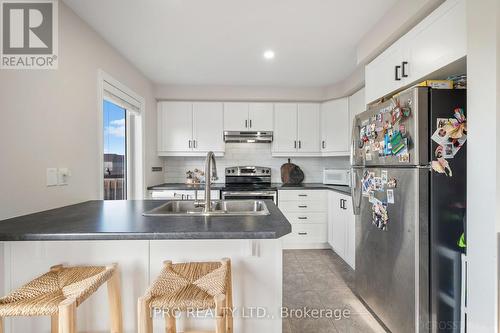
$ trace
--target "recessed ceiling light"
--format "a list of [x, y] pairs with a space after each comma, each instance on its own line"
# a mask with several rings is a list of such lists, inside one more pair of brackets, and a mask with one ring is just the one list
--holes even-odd
[[263, 56], [266, 60], [270, 60], [275, 58], [275, 52], [271, 50], [267, 50], [263, 53]]

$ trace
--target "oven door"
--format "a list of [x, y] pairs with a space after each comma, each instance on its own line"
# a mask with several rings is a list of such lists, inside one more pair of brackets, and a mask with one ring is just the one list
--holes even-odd
[[276, 191], [221, 191], [222, 200], [273, 200], [276, 205], [277, 203], [277, 198]]

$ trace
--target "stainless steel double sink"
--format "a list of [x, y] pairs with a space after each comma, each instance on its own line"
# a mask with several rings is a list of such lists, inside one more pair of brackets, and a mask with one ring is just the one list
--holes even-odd
[[143, 213], [144, 216], [256, 216], [269, 215], [270, 213], [265, 202], [261, 200], [214, 200], [212, 203], [212, 210], [209, 212], [204, 212], [202, 207], [198, 207], [195, 203], [195, 201], [170, 201], [158, 207]]

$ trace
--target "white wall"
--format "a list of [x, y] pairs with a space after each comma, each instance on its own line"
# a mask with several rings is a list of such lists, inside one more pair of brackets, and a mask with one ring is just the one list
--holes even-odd
[[[241, 143], [228, 143], [226, 146], [226, 152], [224, 157], [217, 157], [218, 182], [224, 183], [224, 168], [227, 167], [247, 165], [268, 167], [272, 167], [272, 181], [281, 183], [280, 166], [288, 161], [286, 158], [273, 158], [271, 155], [271, 144]], [[324, 167], [349, 167], [349, 159], [346, 157], [330, 157], [326, 158], [322, 157], [297, 157], [290, 160], [301, 167], [305, 175], [305, 182], [322, 182], [322, 172]], [[196, 168], [203, 170], [205, 157], [164, 157], [165, 178], [164, 181], [168, 183], [184, 183], [186, 171]]]
[[497, 331], [498, 318], [498, 275], [497, 236], [500, 229], [500, 61], [500, 2], [496, 0], [484, 0], [480, 1], [467, 1], [467, 18], [468, 42], [467, 63], [468, 85], [468, 142], [467, 157], [468, 161], [467, 184], [468, 199], [467, 222], [467, 253], [469, 262], [468, 297], [468, 316], [467, 331], [476, 333]]
[[[154, 98], [152, 84], [136, 69], [113, 49], [63, 3], [59, 1], [59, 70], [1, 70], [0, 78], [0, 219], [92, 199], [98, 198], [98, 156], [97, 131], [98, 126], [97, 93], [97, 71], [101, 68], [146, 99], [146, 135], [145, 139], [146, 155], [146, 185], [158, 183], [163, 178], [161, 173], [154, 174], [150, 172], [152, 165], [158, 165], [159, 161], [156, 156], [156, 102]], [[68, 186], [47, 188], [45, 176], [47, 167], [69, 167], [73, 174]]]
[[324, 88], [320, 87], [277, 87], [255, 86], [194, 86], [172, 85], [156, 85], [154, 95], [159, 100], [224, 100], [228, 101], [232, 100], [251, 101], [324, 101]]

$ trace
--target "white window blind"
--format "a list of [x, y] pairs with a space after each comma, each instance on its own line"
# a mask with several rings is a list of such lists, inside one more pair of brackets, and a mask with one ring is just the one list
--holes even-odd
[[107, 100], [124, 108], [128, 111], [139, 114], [140, 108], [141, 103], [134, 98], [106, 81], [103, 82], [104, 94], [104, 99]]

